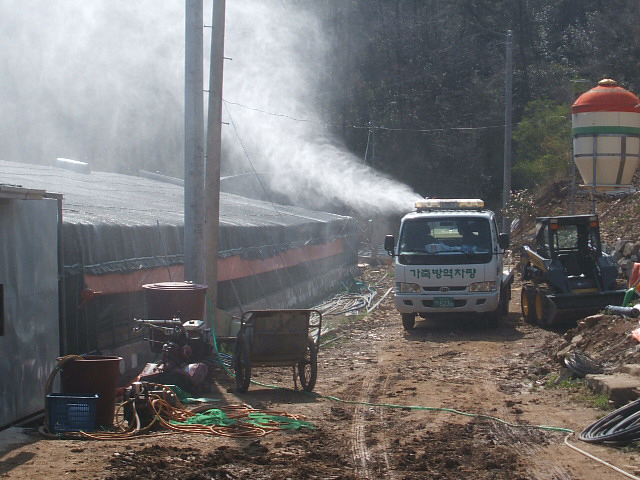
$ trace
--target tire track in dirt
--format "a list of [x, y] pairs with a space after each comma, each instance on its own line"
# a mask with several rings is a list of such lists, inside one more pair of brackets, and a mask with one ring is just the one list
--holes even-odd
[[[364, 412], [364, 405], [357, 405], [354, 412], [352, 428], [353, 436], [353, 455], [356, 474], [361, 478], [368, 479], [372, 478], [370, 474], [369, 463], [370, 455], [366, 443]], [[359, 401], [368, 401], [368, 396], [360, 397]], [[365, 382], [365, 387], [370, 387]], [[369, 390], [369, 388], [365, 388], [365, 392]]]
[[[375, 407], [380, 427], [380, 436], [378, 445], [379, 447], [378, 455], [382, 457], [384, 468], [384, 474], [383, 478], [394, 479], [396, 477], [392, 469], [389, 455], [390, 443], [389, 437], [387, 434], [387, 430], [385, 427], [385, 422], [387, 414], [387, 409], [380, 407]], [[387, 392], [389, 386], [390, 376], [388, 372], [385, 372], [384, 375], [379, 375], [379, 392]], [[378, 395], [375, 400], [379, 401]]]
[[[539, 431], [537, 432], [522, 428], [512, 426], [502, 423], [496, 423], [492, 429], [496, 435], [500, 436], [503, 440], [511, 445], [517, 445], [520, 452], [530, 459], [535, 459], [540, 469], [548, 471], [543, 478], [554, 480], [570, 480], [574, 477], [561, 466], [551, 464], [542, 460], [545, 458], [545, 448], [538, 442], [532, 441], [536, 434], [543, 435]], [[492, 416], [513, 424], [519, 424], [518, 415], [523, 412], [512, 400], [508, 400], [505, 396], [497, 387], [496, 378], [485, 378], [482, 383], [482, 389], [486, 397], [490, 399], [495, 399], [494, 406], [496, 410]]]
[[[357, 401], [363, 403], [358, 403], [355, 407], [352, 426], [353, 438], [353, 455], [356, 474], [359, 478], [368, 479], [383, 478], [392, 479], [397, 478], [393, 472], [388, 452], [390, 443], [384, 427], [386, 413], [384, 408], [366, 405], [366, 403], [376, 402], [379, 397], [378, 393], [387, 391], [390, 379], [388, 372], [385, 372], [382, 365], [383, 361], [382, 356], [377, 356], [377, 362], [372, 364], [375, 368], [368, 366]], [[379, 435], [374, 439], [367, 430], [372, 419], [380, 426]]]

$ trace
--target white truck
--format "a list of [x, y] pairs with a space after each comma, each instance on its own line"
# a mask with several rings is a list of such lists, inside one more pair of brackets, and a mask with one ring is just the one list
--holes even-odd
[[473, 313], [485, 318], [490, 326], [498, 326], [507, 314], [514, 274], [513, 270], [503, 266], [504, 250], [509, 247], [509, 235], [500, 232], [497, 226], [494, 212], [484, 209], [484, 201], [477, 199], [424, 199], [416, 202], [416, 211], [402, 217], [397, 244], [394, 235], [386, 235], [384, 248], [395, 260], [395, 302], [397, 310], [401, 313], [403, 326], [407, 331], [414, 328], [417, 315], [424, 318], [446, 314]]

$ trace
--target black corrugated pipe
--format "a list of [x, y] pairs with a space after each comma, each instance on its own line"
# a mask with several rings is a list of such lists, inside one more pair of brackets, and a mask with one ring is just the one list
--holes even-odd
[[580, 440], [591, 443], [606, 443], [623, 445], [640, 440], [640, 400], [636, 400], [618, 409], [595, 422], [580, 433]]

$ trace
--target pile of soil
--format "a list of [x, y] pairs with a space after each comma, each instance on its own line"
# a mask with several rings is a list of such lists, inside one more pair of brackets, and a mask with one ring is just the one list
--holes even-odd
[[578, 351], [586, 354], [602, 367], [605, 373], [614, 373], [623, 365], [640, 363], [640, 344], [631, 336], [631, 332], [640, 327], [638, 319], [611, 315], [598, 314], [586, 318], [578, 322], [577, 326], [566, 331], [555, 343], [551, 352], [554, 358], [559, 362], [563, 362], [566, 355], [574, 351]]
[[[344, 457], [345, 451], [326, 449], [318, 446], [330, 438], [321, 429], [287, 436], [272, 448], [257, 439], [242, 447], [221, 446], [210, 452], [191, 447], [153, 445], [137, 450], [130, 449], [113, 455], [107, 468], [113, 474], [107, 474], [104, 480], [128, 480], [144, 478], [148, 480], [185, 480], [234, 479], [243, 478], [284, 480], [294, 478], [329, 478], [337, 480], [351, 480], [357, 478], [349, 469], [349, 459]], [[407, 480], [427, 478], [440, 479], [456, 479], [471, 476], [478, 479], [515, 480], [529, 479], [528, 466], [512, 448], [512, 436], [504, 435], [507, 429], [486, 420], [475, 419], [464, 425], [447, 422], [440, 430], [420, 428], [395, 441], [395, 448], [402, 452], [395, 471]], [[530, 431], [526, 435], [531, 445], [544, 445], [549, 443], [540, 432]]]
[[[434, 431], [423, 429], [408, 435], [406, 439], [397, 441], [403, 452], [399, 459], [397, 472], [402, 472], [404, 479], [416, 479], [431, 478], [435, 479], [462, 478], [483, 478], [501, 480], [523, 480], [531, 478], [528, 472], [528, 467], [512, 447], [514, 438], [508, 434], [508, 428], [482, 419], [474, 419], [466, 424], [445, 423], [440, 430]], [[545, 445], [548, 441], [537, 431], [521, 431], [533, 433], [520, 438], [530, 445]]]
[[104, 480], [127, 480], [144, 478], [148, 480], [186, 480], [235, 479], [242, 478], [284, 480], [294, 478], [310, 478], [314, 472], [322, 472], [323, 478], [332, 478], [338, 480], [350, 480], [354, 478], [353, 474], [343, 472], [348, 462], [341, 456], [340, 451], [333, 452], [318, 450], [317, 445], [326, 436], [320, 428], [310, 432], [291, 432], [272, 448], [266, 445], [258, 438], [242, 446], [221, 445], [208, 453], [199, 448], [190, 447], [153, 445], [137, 450], [130, 448], [123, 452], [116, 452], [110, 459], [107, 469], [113, 473], [106, 476]]

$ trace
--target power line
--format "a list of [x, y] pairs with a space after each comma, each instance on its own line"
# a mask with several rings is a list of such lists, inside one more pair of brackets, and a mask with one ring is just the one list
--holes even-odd
[[319, 120], [305, 119], [296, 117], [286, 114], [272, 112], [223, 99], [224, 104], [233, 105], [267, 115], [290, 119], [294, 121], [315, 124], [333, 128], [349, 128], [367, 130], [374, 130], [400, 132], [429, 133], [448, 131], [469, 131], [484, 130], [497, 128], [504, 129], [504, 124], [484, 126], [480, 127], [452, 127], [430, 128], [406, 128], [366, 125], [345, 124], [341, 125], [324, 122]]

